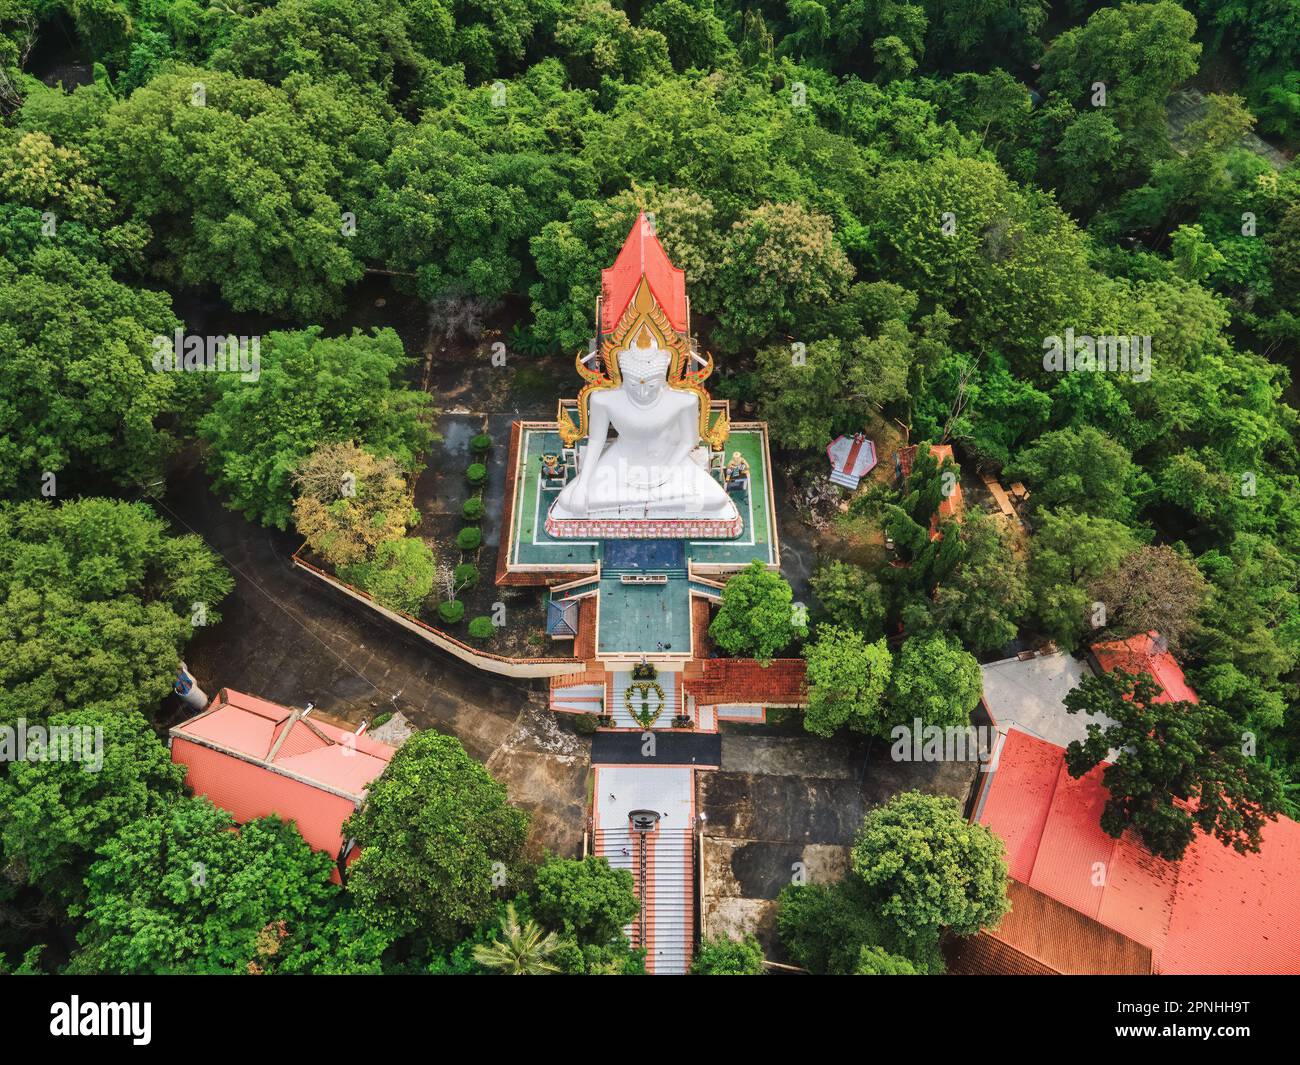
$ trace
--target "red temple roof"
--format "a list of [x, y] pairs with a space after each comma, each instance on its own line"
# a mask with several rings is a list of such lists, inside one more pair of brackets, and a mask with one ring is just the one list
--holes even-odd
[[1260, 853], [1242, 855], [1198, 830], [1182, 861], [1173, 864], [1153, 856], [1130, 831], [1116, 841], [1101, 830], [1099, 820], [1107, 795], [1101, 765], [1078, 780], [1069, 776], [1061, 747], [1012, 728], [1003, 742], [977, 818], [1005, 841], [1010, 876], [1152, 949], [1156, 971], [1166, 974], [1300, 974], [1300, 860], [1300, 824], [1283, 817], [1264, 826]]
[[308, 844], [337, 856], [342, 844], [341, 825], [362, 800], [369, 784], [381, 774], [396, 748], [312, 715], [230, 689], [223, 689], [204, 712], [170, 729], [173, 761], [188, 766], [187, 782], [196, 794], [205, 795], [241, 822], [273, 814], [295, 822]]
[[995, 928], [987, 929], [972, 937], [949, 936], [944, 943], [949, 975], [1086, 975], [1109, 974], [1150, 975], [1153, 968], [1151, 949], [1027, 885], [1014, 880], [1009, 883], [1007, 892], [1012, 908]]
[[1149, 674], [1162, 689], [1162, 694], [1157, 698], [1157, 702], [1183, 701], [1198, 702], [1197, 694], [1187, 684], [1182, 670], [1158, 633], [1154, 631], [1141, 633], [1127, 639], [1094, 644], [1091, 649], [1100, 668], [1106, 672], [1119, 669], [1131, 674]]
[[655, 234], [653, 225], [641, 211], [612, 267], [602, 270], [601, 330], [606, 333], [614, 331], [644, 277], [656, 302], [666, 315], [674, 329], [683, 333], [688, 329], [688, 311], [684, 272], [673, 266]]
[[[964, 502], [959, 479], [953, 486], [953, 491], [942, 499], [936, 512], [931, 518], [931, 529], [930, 540], [942, 539], [941, 523], [951, 519], [960, 523], [964, 516]], [[909, 477], [920, 445], [909, 445], [899, 449], [895, 454], [896, 469], [901, 480]], [[929, 447], [940, 468], [947, 459], [956, 462], [952, 446], [945, 444], [935, 444]]]

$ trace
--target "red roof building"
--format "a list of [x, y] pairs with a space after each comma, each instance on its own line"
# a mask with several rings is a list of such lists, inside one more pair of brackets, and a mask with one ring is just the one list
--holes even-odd
[[949, 975], [1150, 975], [1152, 971], [1152, 950], [1021, 882], [1012, 881], [1007, 887], [1011, 909], [996, 927], [968, 937], [948, 936], [943, 945]]
[[1264, 826], [1260, 853], [1240, 854], [1200, 831], [1182, 860], [1174, 864], [1155, 857], [1129, 832], [1117, 841], [1102, 831], [1099, 820], [1108, 795], [1100, 766], [1077, 780], [1068, 774], [1061, 747], [1013, 728], [1006, 736], [976, 808], [976, 819], [1005, 840], [1010, 876], [1151, 949], [1157, 974], [1300, 974], [1300, 824], [1283, 817]]
[[686, 293], [684, 271], [673, 266], [657, 238], [653, 224], [641, 211], [612, 267], [602, 270], [602, 290], [600, 326], [603, 333], [613, 332], [618, 326], [641, 281], [644, 277], [656, 302], [679, 333], [689, 332], [689, 306]]
[[1159, 633], [1152, 631], [1135, 635], [1129, 639], [1098, 643], [1091, 646], [1091, 656], [1099, 671], [1105, 672], [1120, 669], [1130, 674], [1149, 674], [1163, 690], [1156, 702], [1185, 701], [1198, 703], [1197, 694], [1187, 684], [1182, 670]]
[[[931, 540], [942, 539], [940, 525], [950, 519], [961, 522], [964, 515], [964, 501], [959, 478], [954, 484], [952, 492], [942, 499], [936, 512], [931, 518]], [[896, 476], [900, 487], [910, 475], [914, 464], [919, 445], [909, 445], [898, 450], [895, 454], [895, 466]], [[943, 444], [930, 445], [930, 451], [941, 468], [946, 459], [955, 462], [955, 457], [951, 445]]]
[[341, 830], [344, 822], [362, 802], [368, 785], [381, 773], [396, 751], [394, 747], [350, 731], [306, 710], [294, 709], [229, 689], [222, 689], [206, 710], [170, 730], [172, 760], [187, 767], [188, 787], [229, 812], [240, 823], [270, 814], [295, 822], [306, 843], [337, 858], [344, 844]]

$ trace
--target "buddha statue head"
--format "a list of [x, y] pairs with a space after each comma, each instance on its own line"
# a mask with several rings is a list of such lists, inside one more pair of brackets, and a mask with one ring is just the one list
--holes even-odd
[[618, 362], [623, 388], [632, 402], [638, 407], [647, 408], [654, 405], [667, 385], [667, 375], [671, 362], [671, 353], [660, 348], [655, 336], [643, 325], [638, 331], [631, 345], [619, 354]]

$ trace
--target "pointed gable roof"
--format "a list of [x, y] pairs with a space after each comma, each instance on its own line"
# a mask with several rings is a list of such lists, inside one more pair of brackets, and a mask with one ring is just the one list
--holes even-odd
[[1158, 632], [1152, 630], [1126, 639], [1092, 644], [1091, 650], [1100, 668], [1107, 672], [1118, 669], [1134, 675], [1149, 674], [1162, 690], [1155, 702], [1185, 701], [1195, 703], [1199, 701], [1196, 693], [1186, 682], [1183, 671]]
[[677, 331], [685, 333], [688, 327], [688, 307], [685, 286], [684, 271], [673, 266], [654, 232], [654, 226], [641, 211], [613, 265], [602, 272], [601, 332], [608, 333], [616, 329], [644, 277], [657, 304]]
[[284, 772], [306, 783], [360, 800], [370, 782], [381, 773], [396, 749], [362, 734], [355, 734], [318, 716], [309, 718], [302, 712], [233, 689], [222, 689], [204, 712], [170, 729], [172, 737], [194, 741], [272, 772]]

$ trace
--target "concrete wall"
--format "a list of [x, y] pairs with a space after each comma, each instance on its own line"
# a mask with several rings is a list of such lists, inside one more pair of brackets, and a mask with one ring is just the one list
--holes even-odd
[[582, 669], [584, 664], [576, 658], [546, 658], [514, 659], [478, 650], [410, 616], [383, 607], [366, 594], [295, 556], [292, 561], [295, 566], [371, 610], [385, 617], [432, 644], [477, 668], [506, 676], [524, 679], [556, 676]]

